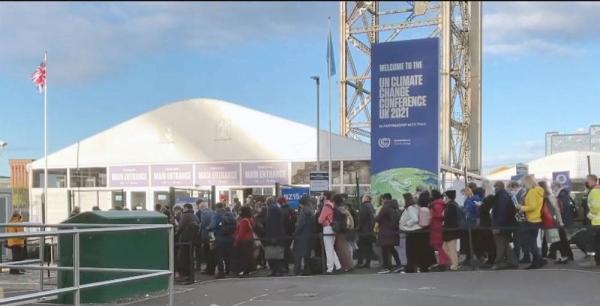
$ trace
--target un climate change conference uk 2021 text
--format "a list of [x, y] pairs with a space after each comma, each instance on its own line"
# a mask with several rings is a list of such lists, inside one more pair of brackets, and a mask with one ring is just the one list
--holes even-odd
[[372, 169], [371, 188], [374, 194], [391, 193], [394, 198], [401, 199], [403, 193], [414, 192], [419, 185], [434, 187], [438, 186], [439, 166], [439, 75], [439, 38], [428, 38], [413, 40], [374, 44], [372, 50], [371, 93], [372, 97], [371, 110], [371, 147]]

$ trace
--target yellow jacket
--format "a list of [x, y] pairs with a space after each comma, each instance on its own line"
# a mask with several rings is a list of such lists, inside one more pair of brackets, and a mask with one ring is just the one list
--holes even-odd
[[588, 195], [587, 201], [589, 209], [588, 218], [594, 226], [600, 225], [600, 186], [596, 185], [595, 187], [591, 189]]
[[[24, 247], [25, 243], [25, 238], [10, 238], [7, 243], [9, 248], [17, 246], [18, 247]], [[17, 233], [24, 232], [24, 228], [22, 227], [7, 227], [6, 232], [9, 233]], [[19, 217], [14, 217], [8, 222], [11, 223], [21, 223], [21, 218]]]
[[[375, 222], [374, 227], [374, 233], [378, 233], [379, 231], [379, 223], [377, 222]], [[378, 215], [380, 211], [383, 206], [384, 205], [380, 205], [377, 209], [375, 215], [376, 216]]]
[[541, 223], [542, 221], [541, 212], [544, 200], [544, 188], [537, 186], [536, 187], [529, 189], [524, 199], [524, 203], [521, 209], [525, 214], [527, 221], [531, 223]]

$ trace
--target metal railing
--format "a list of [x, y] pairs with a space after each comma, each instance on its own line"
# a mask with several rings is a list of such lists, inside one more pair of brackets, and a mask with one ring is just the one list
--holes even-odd
[[[20, 302], [35, 301], [39, 299], [67, 293], [74, 293], [74, 306], [81, 306], [81, 291], [88, 289], [158, 277], [169, 276], [168, 286], [169, 306], [173, 306], [174, 280], [174, 233], [173, 226], [169, 224], [142, 225], [138, 224], [43, 224], [21, 223], [2, 223], [0, 227], [4, 228], [8, 227], [39, 228], [44, 230], [36, 232], [6, 233], [0, 233], [0, 240], [5, 240], [13, 238], [41, 237], [40, 241], [45, 241], [47, 237], [63, 235], [73, 235], [73, 267], [60, 267], [44, 266], [44, 244], [40, 242], [39, 255], [39, 259], [20, 261], [0, 264], [0, 268], [35, 270], [40, 271], [39, 288], [38, 292], [0, 299], [0, 305]], [[148, 230], [156, 230], [159, 229], [166, 229], [168, 233], [169, 263], [169, 270], [97, 268], [80, 266], [80, 244], [81, 234], [92, 234]], [[44, 285], [43, 281], [44, 271], [73, 271], [73, 286], [65, 288], [44, 291]], [[80, 284], [80, 272], [139, 273], [140, 275], [99, 282], [84, 284]], [[48, 228], [54, 228], [58, 230], [47, 231]]]

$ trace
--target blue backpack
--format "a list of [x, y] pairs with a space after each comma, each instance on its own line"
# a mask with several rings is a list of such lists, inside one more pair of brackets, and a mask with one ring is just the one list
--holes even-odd
[[222, 236], [230, 236], [234, 234], [235, 234], [237, 227], [237, 219], [234, 214], [230, 212], [225, 212], [221, 218], [221, 221], [219, 225], [219, 231]]

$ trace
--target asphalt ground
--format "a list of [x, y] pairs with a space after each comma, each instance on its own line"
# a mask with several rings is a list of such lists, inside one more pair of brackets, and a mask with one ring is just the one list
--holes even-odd
[[[190, 285], [177, 285], [174, 297], [174, 306], [192, 305], [197, 306], [254, 306], [276, 304], [290, 306], [297, 306], [311, 304], [317, 306], [325, 305], [330, 306], [398, 305], [491, 306], [523, 305], [566, 306], [596, 306], [600, 304], [600, 292], [597, 287], [600, 276], [600, 269], [582, 269], [576, 263], [560, 266], [551, 263], [545, 268], [541, 270], [472, 271], [467, 268], [459, 272], [378, 275], [376, 269], [362, 269], [349, 273], [332, 276], [319, 276], [299, 277], [289, 276], [274, 278], [266, 277], [268, 270], [262, 270], [249, 278], [242, 279], [232, 278], [217, 280], [211, 277], [197, 275], [197, 283]], [[168, 306], [168, 296], [159, 295], [145, 299], [119, 305], [146, 306]], [[13, 286], [4, 292], [7, 297], [13, 294], [21, 294], [33, 287], [26, 287], [19, 292], [17, 283], [13, 281]], [[9, 277], [35, 280], [35, 284], [29, 286], [37, 285], [38, 273], [29, 272], [23, 276], [8, 275]], [[46, 302], [30, 304], [31, 306], [52, 305]], [[3, 278], [8, 276], [4, 273], [0, 277], [0, 285], [6, 284]], [[48, 289], [52, 288], [52, 278], [46, 281]]]

